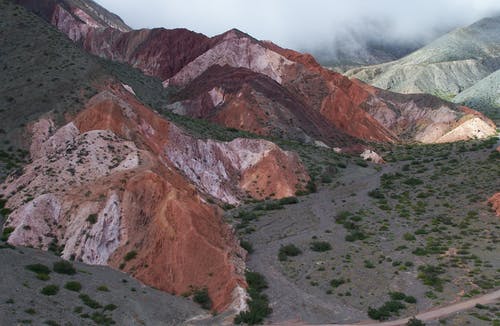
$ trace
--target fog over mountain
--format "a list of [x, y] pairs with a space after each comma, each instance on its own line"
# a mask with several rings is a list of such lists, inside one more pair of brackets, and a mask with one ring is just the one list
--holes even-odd
[[389, 56], [400, 56], [417, 48], [451, 29], [469, 24], [483, 17], [498, 14], [500, 10], [500, 2], [493, 0], [425, 0], [414, 2], [391, 0], [368, 1], [364, 0], [334, 1], [313, 0], [306, 2], [295, 0], [257, 0], [253, 1], [233, 0], [214, 0], [209, 2], [201, 0], [152, 0], [145, 3], [129, 0], [120, 1], [110, 0], [96, 0], [100, 4], [118, 14], [133, 28], [154, 27], [176, 28], [183, 27], [212, 36], [233, 28], [237, 28], [259, 39], [271, 40], [279, 45], [313, 53], [323, 61], [333, 61], [338, 56], [344, 57], [352, 55], [369, 56], [375, 50], [375, 56], [384, 57], [387, 52]]

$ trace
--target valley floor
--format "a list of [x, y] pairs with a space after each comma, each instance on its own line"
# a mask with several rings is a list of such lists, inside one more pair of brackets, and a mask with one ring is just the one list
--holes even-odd
[[[269, 283], [268, 294], [273, 312], [269, 320], [275, 323], [355, 323], [368, 319], [368, 308], [378, 308], [390, 300], [390, 292], [401, 292], [417, 300], [403, 303], [405, 307], [391, 317], [410, 316], [492, 291], [500, 285], [500, 262], [497, 248], [500, 232], [500, 222], [486, 204], [487, 197], [500, 188], [497, 162], [489, 156], [492, 146], [484, 149], [445, 145], [438, 147], [427, 147], [401, 156], [400, 160], [380, 166], [369, 165], [367, 168], [350, 163], [331, 184], [323, 184], [317, 192], [300, 198], [299, 203], [274, 211], [260, 212], [260, 217], [252, 223], [252, 230], [243, 230], [243, 238], [252, 244], [254, 250], [248, 262], [248, 268], [263, 274]], [[474, 325], [491, 324], [484, 320], [498, 319], [498, 306], [460, 317], [460, 325], [471, 317]], [[279, 259], [280, 248], [292, 244], [299, 248], [302, 254]], [[321, 252], [311, 250], [312, 243], [318, 241], [329, 242], [332, 248]], [[361, 239], [349, 237], [357, 232], [362, 234]], [[375, 189], [380, 193], [369, 193]]]

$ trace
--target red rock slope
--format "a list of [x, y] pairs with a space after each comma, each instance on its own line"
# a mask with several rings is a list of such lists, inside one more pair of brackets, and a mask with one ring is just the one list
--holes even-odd
[[12, 211], [5, 225], [15, 228], [8, 240], [11, 244], [47, 249], [51, 243], [62, 246], [65, 259], [77, 259], [90, 264], [106, 264], [122, 269], [147, 284], [172, 293], [181, 294], [193, 288], [207, 287], [217, 312], [232, 306], [240, 309], [244, 307], [245, 284], [243, 274], [245, 253], [240, 249], [231, 229], [223, 222], [219, 208], [207, 202], [208, 198], [234, 204], [248, 197], [256, 198], [289, 196], [308, 182], [308, 177], [297, 156], [283, 151], [272, 143], [261, 140], [237, 139], [229, 143], [194, 139], [144, 106], [124, 89], [114, 87], [95, 96], [73, 121], [57, 129], [49, 116], [31, 125], [33, 140], [31, 150], [32, 161], [20, 177], [7, 180], [0, 193], [8, 199], [7, 205]]

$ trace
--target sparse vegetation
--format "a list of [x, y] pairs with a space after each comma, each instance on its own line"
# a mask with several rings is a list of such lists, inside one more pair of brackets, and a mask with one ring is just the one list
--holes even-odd
[[427, 265], [423, 265], [418, 268], [419, 273], [417, 278], [421, 279], [424, 284], [433, 287], [437, 291], [441, 292], [443, 290], [443, 286], [444, 280], [438, 277], [445, 272], [443, 268], [438, 266]]
[[269, 302], [267, 296], [261, 292], [268, 287], [268, 286], [266, 281], [262, 275], [255, 272], [247, 271], [245, 274], [248, 285], [248, 292], [250, 296], [250, 300], [248, 300], [249, 309], [248, 311], [240, 312], [236, 317], [234, 321], [235, 324], [246, 324], [250, 325], [261, 324], [264, 320], [273, 310], [269, 307]]

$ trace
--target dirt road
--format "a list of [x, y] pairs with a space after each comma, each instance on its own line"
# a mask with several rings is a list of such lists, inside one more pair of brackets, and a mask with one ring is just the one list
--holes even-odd
[[[500, 299], [500, 289], [479, 297], [447, 306], [440, 308], [435, 309], [425, 312], [417, 314], [415, 317], [420, 320], [425, 321], [433, 320], [458, 312], [472, 308], [477, 304], [487, 304], [492, 303]], [[357, 325], [370, 326], [394, 326], [405, 325], [411, 317], [392, 321], [378, 323], [368, 322], [364, 322], [356, 324], [329, 324], [332, 326], [353, 326]]]

